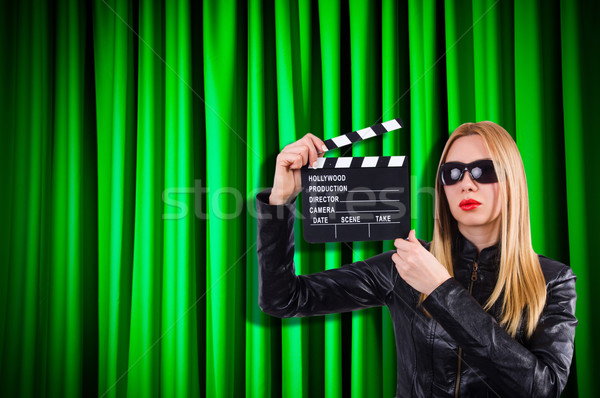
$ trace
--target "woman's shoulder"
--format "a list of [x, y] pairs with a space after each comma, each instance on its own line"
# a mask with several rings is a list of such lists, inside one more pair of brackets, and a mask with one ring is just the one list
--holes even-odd
[[551, 284], [564, 282], [571, 279], [575, 279], [576, 277], [572, 270], [570, 266], [542, 255], [538, 255], [540, 265], [546, 281], [547, 285]]
[[[577, 299], [576, 284], [576, 277], [573, 271], [568, 265], [538, 254], [540, 263], [546, 282], [547, 298], [542, 317], [558, 315], [558, 319], [564, 320], [567, 317], [571, 317], [571, 322], [574, 328], [577, 321], [575, 317], [575, 304]], [[545, 322], [541, 319], [540, 322]]]

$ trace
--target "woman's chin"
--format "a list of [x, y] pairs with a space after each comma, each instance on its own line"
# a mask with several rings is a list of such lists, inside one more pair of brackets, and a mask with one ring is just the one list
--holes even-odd
[[464, 215], [460, 217], [456, 218], [458, 225], [464, 228], [479, 228], [493, 226], [496, 220], [491, 220], [484, 215], [470, 214], [468, 215]]

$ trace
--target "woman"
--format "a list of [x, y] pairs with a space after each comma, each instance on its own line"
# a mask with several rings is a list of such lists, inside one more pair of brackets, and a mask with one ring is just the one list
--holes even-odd
[[259, 239], [258, 245], [260, 288], [259, 304], [266, 313], [280, 317], [319, 315], [385, 305], [389, 307], [394, 326], [398, 357], [397, 396], [473, 396], [540, 397], [559, 396], [566, 383], [573, 352], [575, 328], [575, 276], [568, 266], [534, 253], [531, 243], [526, 178], [518, 148], [510, 135], [500, 126], [491, 122], [461, 124], [451, 135], [441, 156], [436, 183], [436, 217], [432, 243], [420, 243], [411, 230], [408, 240], [395, 239], [396, 250], [381, 254], [364, 261], [310, 275], [297, 276], [294, 271], [293, 202], [301, 189], [299, 169], [308, 162], [315, 163], [324, 142], [310, 134], [283, 149], [278, 156], [273, 189], [257, 195]]

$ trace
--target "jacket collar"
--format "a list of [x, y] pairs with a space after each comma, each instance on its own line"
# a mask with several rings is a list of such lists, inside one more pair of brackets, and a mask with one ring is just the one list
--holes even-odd
[[484, 248], [479, 254], [475, 245], [467, 239], [457, 230], [457, 237], [454, 243], [454, 255], [459, 260], [459, 264], [471, 264], [475, 261], [477, 261], [479, 268], [493, 270], [498, 269], [500, 257], [500, 244], [499, 242], [494, 245]]

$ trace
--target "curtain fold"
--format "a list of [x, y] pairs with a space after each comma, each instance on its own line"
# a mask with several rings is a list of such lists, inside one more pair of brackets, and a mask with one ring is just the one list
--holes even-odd
[[[396, 387], [396, 346], [389, 311], [381, 308], [303, 319], [274, 319], [258, 309], [258, 276], [255, 195], [272, 184], [276, 156], [283, 147], [310, 132], [325, 139], [400, 116], [404, 129], [326, 154], [330, 156], [409, 155], [411, 172], [411, 218], [419, 238], [430, 239], [433, 229], [434, 181], [440, 154], [449, 133], [466, 121], [493, 120], [507, 129], [519, 146], [527, 175], [534, 250], [571, 266], [578, 277], [576, 354], [565, 396], [595, 396], [600, 346], [594, 338], [599, 325], [592, 303], [598, 300], [594, 245], [600, 214], [594, 162], [600, 143], [595, 117], [600, 105], [600, 56], [594, 48], [600, 40], [600, 5], [593, 1], [406, 0], [352, 1], [285, 0], [269, 1], [149, 1], [97, 0], [93, 2], [27, 0], [0, 6], [0, 123], [0, 167], [5, 173], [0, 205], [5, 214], [0, 227], [0, 396], [145, 396], [282, 396], [289, 397], [394, 396]], [[305, 274], [333, 268], [394, 248], [392, 242], [307, 244], [302, 237], [302, 222], [295, 221], [296, 273]]]
[[[300, 33], [311, 34], [299, 28], [300, 20], [300, 8], [308, 3], [302, 2], [281, 1], [274, 4], [275, 21], [275, 46], [278, 128], [279, 132], [278, 137], [281, 147], [293, 142], [302, 137], [307, 125], [305, 115], [306, 110], [304, 100], [307, 94], [307, 82], [303, 81], [306, 75], [304, 68], [308, 62], [301, 60], [305, 54], [302, 50], [301, 43], [306, 46], [310, 41], [307, 37], [302, 38]], [[281, 371], [282, 395], [288, 397], [300, 397], [307, 396], [308, 378], [307, 362], [308, 350], [308, 332], [304, 319], [282, 319], [281, 340]], [[297, 246], [294, 255], [294, 262], [298, 273], [304, 273], [309, 264], [302, 249], [302, 243], [297, 241]], [[294, 227], [295, 236], [301, 236], [301, 228], [297, 222]], [[299, 202], [298, 209], [302, 210]]]
[[93, 6], [94, 60], [97, 128], [98, 240], [98, 348], [99, 355], [98, 370], [98, 391], [109, 397], [122, 396], [127, 390], [127, 383], [120, 383], [122, 375], [128, 370], [129, 332], [131, 314], [133, 237], [135, 194], [135, 169], [136, 123], [135, 92], [134, 42], [130, 29], [133, 21], [131, 5], [123, 1], [104, 2], [98, 1]]
[[[238, 74], [238, 64], [246, 65], [246, 60], [239, 50], [248, 44], [239, 42], [240, 37], [247, 37], [246, 32], [238, 32], [244, 21], [238, 21], [237, 7], [241, 6], [233, 1], [203, 3], [203, 37], [212, 39], [203, 41], [204, 49], [204, 69], [206, 133], [207, 223], [207, 247], [206, 270], [197, 270], [206, 273], [206, 302], [207, 308], [206, 329], [206, 396], [240, 396], [244, 390], [243, 378], [244, 306], [245, 293], [243, 273], [243, 257], [256, 250], [245, 246], [242, 206], [243, 179], [246, 155], [245, 111], [241, 113], [239, 108], [245, 105], [245, 95], [246, 89], [244, 75]], [[180, 20], [190, 20], [190, 15], [181, 11]], [[190, 314], [194, 313], [196, 304], [192, 302]], [[197, 379], [191, 371], [190, 377]]]
[[[367, 0], [357, 0], [349, 2], [350, 37], [350, 75], [352, 132], [376, 123], [381, 105], [379, 65], [380, 55], [380, 36], [369, 34], [373, 25], [380, 26], [381, 14], [376, 12], [376, 4]], [[367, 395], [382, 396], [381, 327], [381, 308], [374, 308], [352, 313], [351, 336], [351, 397], [362, 397]], [[376, 242], [355, 242], [344, 245], [351, 249], [353, 262], [362, 261], [380, 252], [380, 244]], [[342, 154], [346, 152], [345, 156], [365, 156], [378, 154], [381, 147], [381, 137], [354, 144], [350, 149], [342, 149]]]
[[[248, 69], [247, 118], [248, 138], [246, 179], [248, 183], [246, 187], [246, 204], [249, 210], [246, 219], [246, 248], [255, 247], [257, 240], [257, 226], [255, 214], [252, 210], [252, 199], [258, 192], [257, 187], [267, 186], [269, 178], [265, 172], [263, 158], [268, 151], [267, 134], [269, 123], [266, 119], [267, 115], [267, 99], [268, 91], [266, 87], [269, 77], [265, 71], [265, 54], [267, 46], [262, 42], [268, 29], [264, 27], [264, 3], [258, 0], [249, 2], [248, 7]], [[271, 330], [269, 317], [258, 308], [258, 260], [256, 256], [248, 256], [246, 260], [246, 305], [245, 376], [245, 395], [249, 397], [258, 397], [271, 396], [273, 392], [271, 385], [272, 376], [271, 351]]]
[[[339, 135], [340, 127], [342, 101], [341, 96], [342, 85], [341, 72], [341, 38], [342, 34], [341, 11], [341, 4], [339, 0], [325, 2], [318, 2], [318, 10], [320, 49], [322, 92], [322, 99], [323, 139], [328, 139]], [[324, 363], [323, 377], [324, 381], [324, 395], [333, 398], [342, 396], [342, 319], [340, 314], [325, 315], [323, 337], [324, 347], [323, 351]], [[326, 243], [324, 250], [323, 269], [329, 269], [336, 268], [341, 262], [341, 243]], [[339, 149], [333, 152], [339, 156]], [[314, 269], [316, 273], [319, 269]]]
[[600, 79], [593, 71], [600, 67], [600, 55], [589, 50], [591, 44], [597, 42], [600, 35], [596, 17], [600, 11], [600, 5], [590, 2], [583, 3], [560, 1], [561, 26], [562, 106], [564, 118], [564, 140], [566, 185], [567, 201], [568, 229], [563, 232], [561, 246], [565, 246], [564, 240], [568, 239], [569, 261], [578, 278], [577, 287], [578, 298], [577, 307], [577, 314], [580, 324], [576, 333], [577, 386], [581, 394], [590, 394], [597, 389], [594, 377], [598, 372], [598, 367], [594, 363], [594, 358], [599, 354], [599, 348], [594, 338], [595, 327], [599, 324], [592, 305], [598, 298], [598, 290], [594, 288], [594, 283], [600, 276], [597, 267], [592, 266], [595, 256], [593, 242], [593, 237], [597, 236], [596, 226], [600, 218], [600, 212], [595, 204], [599, 189], [591, 181], [594, 164], [594, 153], [600, 146], [600, 140], [595, 132], [595, 113], [600, 105], [600, 101], [595, 93], [600, 85]]
[[132, 290], [128, 361], [127, 395], [158, 396], [160, 376], [160, 353], [152, 347], [161, 335], [159, 314], [155, 309], [160, 307], [161, 296], [163, 237], [161, 218], [162, 210], [160, 193], [163, 187], [164, 141], [163, 130], [165, 113], [162, 100], [164, 93], [164, 66], [161, 60], [164, 56], [163, 22], [159, 12], [153, 8], [151, 1], [140, 2], [139, 17], [139, 33], [144, 41], [138, 44], [138, 71], [139, 83], [137, 87], [137, 140], [135, 160], [135, 186], [134, 245], [131, 290]]

